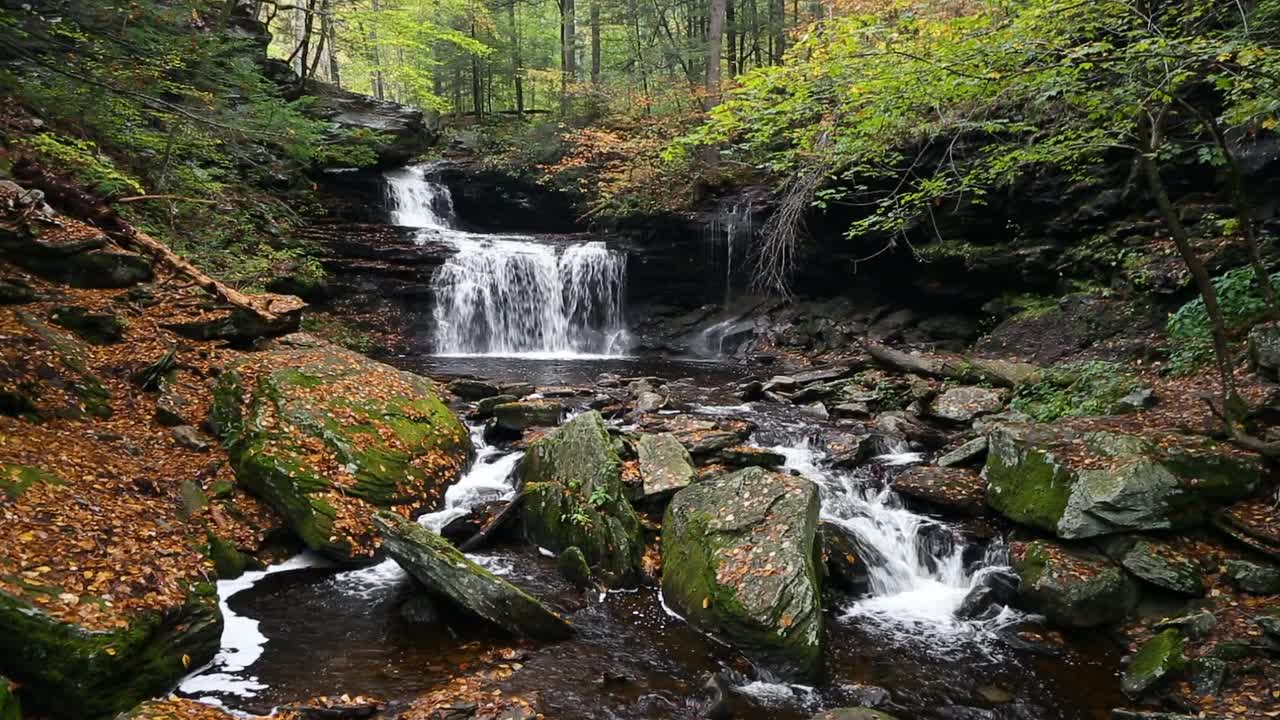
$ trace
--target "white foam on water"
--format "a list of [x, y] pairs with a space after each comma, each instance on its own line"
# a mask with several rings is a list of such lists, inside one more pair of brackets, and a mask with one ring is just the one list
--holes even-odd
[[[239, 578], [217, 581], [218, 602], [223, 616], [224, 627], [221, 639], [221, 648], [212, 661], [189, 675], [179, 684], [178, 691], [189, 694], [215, 693], [250, 698], [266, 687], [253, 676], [242, 673], [261, 657], [268, 639], [259, 629], [259, 621], [235, 613], [228, 604], [231, 597], [252, 587], [263, 578], [278, 573], [329, 565], [325, 559], [310, 553], [305, 553], [260, 571], [245, 572]], [[222, 704], [215, 698], [203, 698], [202, 701]]]
[[[990, 621], [956, 620], [955, 612], [984, 570], [964, 567], [964, 545], [948, 525], [905, 508], [901, 497], [893, 489], [855, 471], [838, 471], [822, 466], [823, 454], [806, 442], [770, 448], [786, 457], [785, 467], [813, 480], [820, 489], [822, 519], [843, 528], [864, 547], [863, 557], [867, 562], [870, 593], [842, 609], [841, 620], [862, 619], [934, 639], [971, 638], [1016, 621], [1017, 614], [1008, 609]], [[902, 465], [920, 461], [917, 453], [895, 452], [874, 461], [886, 465]], [[989, 553], [988, 566], [998, 565], [998, 553]]]

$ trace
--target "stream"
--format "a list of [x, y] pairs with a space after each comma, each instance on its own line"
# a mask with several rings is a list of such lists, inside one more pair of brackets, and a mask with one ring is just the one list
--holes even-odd
[[[626, 256], [601, 241], [562, 240], [529, 235], [485, 235], [461, 230], [446, 188], [430, 180], [428, 167], [409, 167], [386, 175], [392, 222], [459, 249], [432, 278], [435, 355], [388, 357], [393, 364], [438, 378], [465, 375], [540, 385], [589, 385], [601, 373], [681, 379], [682, 399], [696, 415], [742, 417], [758, 426], [751, 442], [786, 456], [785, 469], [814, 481], [820, 489], [822, 520], [850, 534], [869, 558], [869, 589], [862, 596], [826, 593], [825, 680], [815, 688], [777, 683], [764, 671], [753, 672], [732, 649], [694, 630], [666, 608], [656, 588], [581, 594], [556, 572], [554, 560], [532, 548], [506, 547], [470, 557], [542, 599], [571, 620], [579, 633], [562, 643], [518, 643], [524, 668], [499, 684], [504, 693], [537, 693], [547, 718], [702, 718], [706, 710], [704, 685], [710, 675], [728, 670], [733, 693], [751, 718], [808, 718], [821, 709], [878, 702], [901, 718], [1068, 720], [1105, 718], [1117, 703], [1116, 656], [1105, 639], [1086, 634], [1040, 645], [1019, 639], [1036, 621], [1008, 607], [982, 620], [958, 621], [954, 615], [971, 586], [1006, 562], [1001, 539], [977, 540], [949, 522], [909, 508], [888, 484], [895, 473], [924, 457], [896, 447], [858, 467], [836, 471], [827, 456], [825, 423], [774, 403], [743, 403], [730, 394], [747, 370], [719, 361], [663, 359], [629, 355], [625, 298]], [[461, 666], [514, 642], [499, 632], [421, 601], [406, 574], [392, 560], [359, 569], [335, 568], [308, 554], [217, 585], [227, 623], [220, 655], [180, 684], [179, 694], [247, 712], [264, 712], [289, 700], [347, 692], [404, 701], [445, 685]], [[472, 427], [477, 454], [471, 468], [446, 494], [444, 507], [419, 519], [436, 531], [477, 504], [513, 497], [512, 473], [522, 453], [486, 443], [482, 427]], [[738, 235], [729, 229], [726, 266], [731, 268]]]

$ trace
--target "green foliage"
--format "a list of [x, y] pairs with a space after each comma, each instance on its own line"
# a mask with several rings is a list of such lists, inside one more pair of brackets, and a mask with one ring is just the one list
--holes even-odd
[[302, 319], [302, 330], [357, 352], [366, 354], [377, 348], [377, 341], [375, 337], [352, 323], [338, 316], [316, 312], [307, 312]]
[[17, 144], [19, 148], [33, 155], [44, 165], [55, 171], [70, 175], [83, 185], [103, 195], [117, 195], [125, 193], [142, 194], [143, 188], [137, 181], [120, 170], [109, 156], [103, 155], [92, 142], [65, 137], [48, 132], [20, 139]]
[[[1208, 363], [1214, 357], [1209, 318], [1202, 298], [1197, 298], [1181, 306], [1169, 319], [1166, 326], [1173, 352], [1167, 369], [1171, 374], [1180, 375], [1192, 372]], [[1228, 334], [1237, 334], [1247, 330], [1253, 323], [1267, 312], [1267, 307], [1251, 268], [1241, 267], [1227, 272], [1213, 280]], [[1272, 283], [1280, 283], [1280, 272], [1271, 275]]]
[[1121, 400], [1144, 386], [1140, 381], [1117, 364], [1103, 361], [1088, 361], [1047, 370], [1034, 382], [1025, 384], [1018, 389], [1011, 404], [1012, 408], [1026, 414], [1039, 422], [1051, 422], [1060, 418], [1112, 414], [1129, 409]]

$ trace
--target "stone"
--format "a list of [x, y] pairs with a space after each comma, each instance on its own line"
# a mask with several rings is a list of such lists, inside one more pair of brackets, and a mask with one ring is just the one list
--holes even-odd
[[449, 392], [461, 399], [469, 401], [477, 401], [496, 396], [501, 394], [497, 386], [484, 381], [464, 378], [452, 381], [447, 386]]
[[1016, 598], [1020, 580], [1017, 575], [1002, 568], [989, 568], [980, 571], [955, 614], [957, 618], [962, 620], [985, 619], [994, 611], [998, 612], [1001, 607], [1011, 605]]
[[941, 456], [936, 460], [936, 464], [941, 467], [949, 467], [967, 465], [971, 463], [976, 464], [984, 459], [988, 449], [988, 438], [985, 434], [965, 442], [965, 443]]
[[638, 412], [647, 413], [651, 413], [661, 409], [666, 402], [666, 398], [655, 392], [649, 392], [645, 391], [638, 394], [636, 398], [635, 408]]
[[171, 427], [197, 424], [196, 411], [197, 404], [194, 398], [195, 392], [190, 380], [180, 373], [169, 373], [161, 378], [157, 400], [155, 416], [160, 424]]
[[1225, 560], [1224, 568], [1233, 585], [1244, 592], [1267, 595], [1280, 594], [1280, 567], [1272, 565], [1237, 559]]
[[736, 445], [745, 439], [742, 434], [731, 431], [710, 430], [702, 433], [686, 433], [677, 435], [689, 451], [691, 455], [696, 457], [710, 455], [732, 446]]
[[819, 502], [816, 487], [807, 479], [750, 468], [698, 483], [677, 492], [666, 510], [662, 526], [663, 598], [693, 626], [716, 635], [760, 663], [789, 677], [815, 678], [821, 667], [823, 626], [818, 569], [814, 561]]
[[209, 506], [209, 500], [197, 481], [188, 478], [179, 485], [183, 516], [187, 518], [195, 517], [205, 511]]
[[916, 465], [908, 468], [895, 477], [892, 483], [894, 489], [901, 494], [935, 505], [970, 514], [980, 514], [986, 507], [986, 483], [976, 470], [961, 468], [950, 468], [926, 465]]
[[420, 625], [434, 625], [441, 622], [442, 618], [438, 606], [429, 594], [412, 595], [398, 606], [397, 613], [401, 619], [411, 624]]
[[[131, 614], [128, 628], [113, 630], [90, 629], [53, 618], [39, 607], [0, 591], [0, 657], [4, 658], [5, 674], [22, 685], [25, 709], [33, 717], [99, 718], [113, 716], [148, 698], [167, 693], [185, 674], [211, 660], [219, 649], [223, 625], [212, 584], [196, 586], [181, 604], [162, 610], [140, 610]], [[84, 596], [82, 602], [103, 602], [98, 597]]]
[[1222, 659], [1210, 657], [1200, 657], [1190, 660], [1187, 664], [1186, 674], [1189, 676], [1194, 694], [1198, 696], [1217, 696], [1221, 690], [1226, 678], [1228, 670], [1228, 663]]
[[733, 467], [753, 467], [776, 468], [785, 464], [787, 458], [779, 453], [762, 448], [744, 445], [737, 445], [720, 450], [716, 454], [716, 458], [726, 465]]
[[1206, 591], [1206, 582], [1203, 571], [1196, 559], [1179, 550], [1173, 543], [1141, 537], [1120, 537], [1109, 541], [1104, 546], [1106, 553], [1128, 571], [1140, 579], [1170, 591], [1190, 596], [1203, 596]]
[[1280, 562], [1280, 507], [1270, 498], [1255, 498], [1234, 504], [1215, 513], [1212, 521], [1216, 527], [1247, 546]]
[[819, 368], [798, 373], [791, 375], [791, 379], [794, 384], [800, 386], [840, 379], [847, 377], [851, 374], [851, 367], [840, 365], [823, 368]]
[[[0, 412], [14, 416], [46, 418], [56, 417], [77, 419], [85, 417], [108, 418], [113, 414], [112, 395], [104, 381], [89, 370], [90, 348], [76, 336], [51, 325], [24, 309], [13, 309], [13, 313], [22, 329], [21, 333], [8, 335], [0, 345]], [[39, 377], [39, 388], [29, 388], [22, 378]]]
[[444, 598], [473, 615], [519, 636], [550, 640], [566, 639], [572, 635], [572, 628], [566, 621], [529, 594], [473, 562], [440, 536], [417, 523], [387, 511], [379, 511], [374, 517], [374, 523], [384, 536], [383, 546], [393, 559], [432, 594]]
[[561, 428], [530, 444], [517, 469], [525, 490], [523, 513], [526, 539], [557, 554], [576, 546], [606, 583], [613, 586], [628, 584], [637, 576], [643, 544], [639, 519], [627, 498], [621, 477], [621, 462], [603, 419], [597, 411], [589, 411], [576, 417]]
[[894, 716], [881, 711], [865, 707], [856, 707], [854, 708], [840, 708], [823, 711], [814, 716], [812, 720], [896, 720]]
[[571, 546], [559, 554], [557, 558], [557, 568], [561, 575], [581, 591], [591, 587], [591, 570], [585, 556], [577, 546]]
[[1122, 678], [1122, 690], [1130, 699], [1137, 700], [1170, 675], [1180, 671], [1186, 666], [1186, 659], [1183, 653], [1183, 639], [1176, 629], [1168, 629], [1157, 634], [1148, 640], [1130, 659]]
[[14, 278], [12, 279], [0, 279], [0, 305], [11, 305], [28, 303], [34, 301], [37, 296], [34, 290], [22, 280]]
[[100, 345], [112, 344], [121, 341], [127, 324], [115, 314], [91, 311], [77, 306], [60, 306], [53, 309], [49, 319], [54, 323], [68, 329], [89, 343]]
[[517, 433], [533, 427], [553, 427], [559, 425], [563, 417], [564, 409], [560, 402], [555, 400], [526, 400], [493, 406], [493, 415], [499, 428]]
[[1020, 578], [1019, 601], [1032, 610], [1046, 616], [1051, 623], [1066, 627], [1090, 627], [1117, 622], [1125, 618], [1136, 604], [1138, 592], [1135, 584], [1123, 570], [1104, 556], [1073, 550], [1048, 541], [1016, 542], [1012, 545], [1013, 568]]
[[1256, 371], [1272, 380], [1280, 379], [1280, 321], [1271, 321], [1253, 325], [1248, 334], [1248, 352], [1251, 364]]
[[[435, 135], [428, 127], [424, 113], [420, 109], [351, 92], [331, 84], [310, 79], [306, 83], [306, 94], [316, 99], [308, 109], [308, 113], [331, 123], [338, 129], [361, 132], [368, 137], [377, 138], [372, 147], [382, 166], [400, 166], [429, 149]], [[295, 74], [291, 81], [296, 87], [297, 79]]]
[[1167, 434], [1158, 443], [1135, 435], [1109, 432], [1082, 432], [1052, 425], [1010, 424], [993, 429], [984, 474], [988, 482], [987, 504], [1013, 521], [1047, 530], [1066, 540], [1133, 531], [1193, 527], [1205, 521], [1208, 503], [1249, 496], [1261, 482], [1262, 470], [1259, 459], [1219, 447], [1209, 438]]
[[472, 447], [467, 427], [440, 401], [432, 382], [306, 335], [284, 337], [261, 352], [248, 354], [220, 375], [212, 404], [211, 423], [226, 449], [239, 484], [271, 505], [307, 547], [341, 562], [359, 562], [372, 558], [377, 537], [370, 520], [376, 508], [394, 508], [408, 516], [437, 503], [471, 457]]
[[639, 470], [644, 498], [652, 500], [666, 497], [694, 482], [698, 476], [691, 455], [672, 433], [643, 434], [636, 443]]
[[502, 394], [478, 400], [475, 415], [480, 418], [485, 418], [493, 416], [495, 408], [499, 405], [518, 402], [519, 398], [517, 396], [508, 394]]
[[1217, 618], [1211, 611], [1202, 611], [1182, 616], [1162, 620], [1152, 625], [1156, 631], [1172, 628], [1177, 629], [1185, 637], [1193, 639], [1200, 639], [1207, 636], [1217, 625]]
[[863, 418], [870, 417], [871, 413], [870, 409], [867, 403], [863, 402], [846, 402], [835, 404], [828, 408], [830, 414], [835, 417], [842, 418]]
[[208, 556], [213, 562], [218, 579], [233, 579], [243, 574], [249, 565], [250, 558], [238, 550], [231, 542], [224, 540], [211, 532], [207, 534], [208, 546]]
[[204, 452], [210, 449], [211, 445], [197, 428], [189, 425], [179, 425], [171, 429], [171, 435], [176, 443], [180, 446], [187, 449], [199, 452]]
[[855, 536], [839, 524], [824, 520], [820, 525], [820, 535], [823, 546], [823, 558], [825, 562], [826, 580], [845, 592], [856, 595], [866, 593], [869, 589], [868, 564], [865, 559], [866, 554]]
[[824, 405], [820, 402], [814, 402], [801, 408], [802, 413], [810, 417], [820, 420], [825, 420], [829, 418], [829, 413]]
[[1263, 631], [1267, 636], [1280, 641], [1280, 614], [1275, 615], [1266, 615], [1255, 617], [1254, 621]]
[[764, 383], [761, 388], [762, 392], [789, 392], [794, 390], [800, 383], [793, 377], [785, 375], [777, 375], [772, 377]]
[[973, 386], [949, 388], [931, 402], [929, 410], [932, 416], [957, 423], [969, 423], [979, 415], [999, 413], [1005, 406], [999, 392], [991, 389]]

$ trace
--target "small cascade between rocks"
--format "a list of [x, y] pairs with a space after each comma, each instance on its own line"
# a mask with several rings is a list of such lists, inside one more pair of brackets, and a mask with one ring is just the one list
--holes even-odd
[[625, 355], [629, 344], [625, 323], [626, 254], [609, 249], [603, 242], [556, 243], [536, 236], [477, 234], [458, 229], [448, 188], [429, 179], [430, 166], [417, 166], [386, 173], [387, 200], [395, 224], [419, 228], [420, 240], [441, 239], [458, 249], [436, 272], [432, 279], [435, 352], [441, 355], [480, 355], [564, 358]]
[[[822, 520], [836, 525], [850, 534], [860, 548], [867, 568], [870, 592], [843, 609], [841, 619], [868, 619], [897, 629], [907, 628], [927, 639], [965, 638], [987, 629], [996, 629], [1021, 619], [1016, 612], [1004, 607], [980, 620], [960, 620], [955, 616], [966, 596], [987, 575], [1004, 569], [1008, 561], [1006, 548], [997, 542], [987, 549], [983, 559], [967, 563], [964, 546], [950, 526], [905, 508], [902, 498], [888, 484], [874, 477], [870, 467], [849, 471], [837, 471], [821, 466], [822, 454], [807, 443], [771, 448], [787, 457], [785, 468], [799, 472], [819, 484]], [[919, 461], [919, 456], [902, 449], [874, 460], [879, 465], [903, 465]]]
[[706, 228], [705, 235], [709, 265], [722, 273], [724, 290], [723, 305], [727, 309], [733, 301], [733, 280], [736, 266], [741, 265], [745, 258], [747, 246], [754, 232], [753, 217], [753, 208], [750, 202], [736, 203], [722, 203]]

